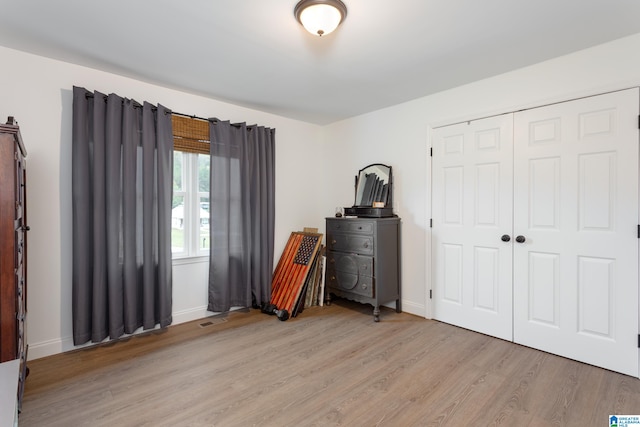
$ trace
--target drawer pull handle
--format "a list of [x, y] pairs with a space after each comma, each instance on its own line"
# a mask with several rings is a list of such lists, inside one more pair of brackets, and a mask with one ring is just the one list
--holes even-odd
[[369, 245], [368, 242], [365, 242], [363, 245], [364, 248], [368, 248]]
[[332, 241], [332, 244], [336, 244], [337, 242], [334, 238]]
[[330, 261], [330, 263], [335, 263], [335, 259], [333, 258], [331, 258]]
[[362, 284], [362, 289], [365, 290], [366, 290], [368, 285], [366, 284]]

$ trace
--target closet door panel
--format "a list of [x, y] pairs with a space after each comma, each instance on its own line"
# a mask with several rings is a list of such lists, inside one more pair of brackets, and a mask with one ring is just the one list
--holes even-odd
[[559, 230], [560, 222], [560, 161], [560, 157], [549, 157], [530, 160], [528, 166], [529, 173], [528, 180], [530, 186], [529, 191], [529, 198], [528, 225], [529, 229], [544, 230]]
[[514, 235], [523, 237], [523, 243], [514, 243], [514, 342], [638, 377], [638, 155], [638, 110], [639, 94], [637, 88], [519, 112], [514, 117]]
[[529, 285], [527, 289], [528, 293], [527, 318], [529, 322], [536, 323], [542, 331], [544, 328], [557, 329], [560, 323], [559, 318], [560, 268], [560, 255], [556, 253], [546, 253], [530, 251], [528, 254], [528, 265], [529, 267], [527, 280]]
[[512, 243], [501, 239], [506, 234], [511, 239], [512, 222], [513, 144], [512, 115], [504, 115], [433, 130], [433, 231], [432, 236], [434, 260], [433, 264], [433, 306], [435, 319], [505, 339], [512, 340]]

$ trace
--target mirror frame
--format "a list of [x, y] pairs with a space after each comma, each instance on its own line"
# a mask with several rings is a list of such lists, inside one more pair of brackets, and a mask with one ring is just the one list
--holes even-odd
[[[370, 201], [381, 201], [385, 203], [383, 207], [392, 207], [393, 201], [393, 183], [392, 168], [391, 166], [379, 163], [373, 163], [359, 170], [357, 177], [356, 175], [354, 206], [363, 207], [371, 207], [373, 203], [369, 204], [363, 204], [363, 196], [367, 182], [367, 176], [372, 175], [384, 183], [379, 185], [386, 185], [386, 196], [384, 193], [384, 187], [381, 187], [379, 191], [380, 195], [377, 197], [373, 196]], [[375, 185], [375, 181], [372, 181], [371, 185]]]

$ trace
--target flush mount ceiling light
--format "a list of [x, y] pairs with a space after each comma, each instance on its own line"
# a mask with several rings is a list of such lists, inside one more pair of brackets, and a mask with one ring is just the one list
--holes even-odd
[[304, 27], [309, 33], [319, 36], [327, 35], [335, 30], [338, 26], [346, 17], [347, 13], [347, 9], [344, 3], [339, 0], [302, 0], [294, 7], [294, 14], [296, 18]]

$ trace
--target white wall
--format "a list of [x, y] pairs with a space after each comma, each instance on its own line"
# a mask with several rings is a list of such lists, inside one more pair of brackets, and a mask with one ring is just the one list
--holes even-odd
[[387, 163], [393, 167], [396, 212], [402, 219], [402, 290], [403, 310], [415, 314], [431, 317], [427, 291], [431, 288], [430, 267], [430, 233], [428, 227], [431, 209], [430, 190], [430, 159], [428, 155], [430, 129], [443, 125], [619, 89], [640, 85], [640, 34], [525, 68], [327, 126], [324, 130], [327, 151], [341, 154], [331, 158], [331, 169], [334, 173], [328, 177], [326, 187], [332, 193], [325, 195], [324, 212], [331, 212], [335, 206], [347, 206], [352, 203], [352, 189], [353, 175], [364, 165], [375, 162]]
[[[31, 228], [28, 238], [28, 314], [27, 336], [30, 360], [72, 349], [71, 290], [72, 283], [71, 162], [71, 125], [72, 89], [74, 85], [153, 103], [160, 103], [177, 112], [205, 117], [215, 117], [276, 128], [276, 201], [275, 250], [277, 262], [291, 231], [300, 230], [306, 226], [321, 227], [319, 193], [322, 183], [319, 174], [308, 173], [309, 168], [318, 167], [323, 154], [320, 136], [321, 127], [180, 92], [103, 72], [0, 47], [0, 55], [3, 65], [0, 69], [0, 119], [4, 123], [7, 116], [14, 116], [19, 123], [28, 154], [27, 161], [28, 185], [28, 222]], [[206, 316], [208, 267], [206, 263], [174, 265], [174, 324]]]
[[[427, 291], [431, 285], [429, 273], [430, 162], [427, 155], [430, 129], [441, 125], [617, 89], [640, 85], [640, 34], [604, 45], [324, 127], [320, 127], [168, 89], [115, 75], [2, 48], [0, 52], [5, 67], [0, 68], [0, 119], [12, 114], [19, 121], [28, 152], [28, 194], [30, 231], [28, 254], [29, 303], [28, 336], [31, 359], [71, 349], [71, 196], [70, 191], [71, 87], [75, 85], [165, 105], [177, 112], [260, 124], [276, 128], [277, 161], [276, 184], [276, 263], [291, 231], [308, 226], [317, 227], [324, 232], [324, 217], [333, 215], [336, 206], [350, 206], [353, 202], [353, 179], [358, 170], [369, 163], [382, 162], [393, 166], [396, 211], [402, 219], [402, 297], [404, 311], [428, 317]], [[188, 264], [174, 267], [174, 317], [177, 323], [206, 315], [206, 264]]]

